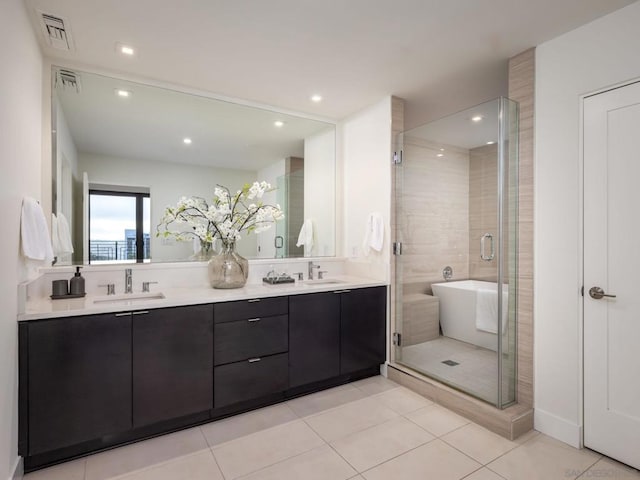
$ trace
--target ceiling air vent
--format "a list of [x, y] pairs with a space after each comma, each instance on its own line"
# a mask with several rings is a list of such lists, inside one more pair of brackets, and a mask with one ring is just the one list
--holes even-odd
[[61, 87], [65, 91], [75, 91], [76, 93], [80, 93], [81, 87], [80, 79], [79, 75], [74, 72], [69, 70], [64, 70], [62, 69], [58, 71], [56, 79], [56, 87]]
[[41, 24], [45, 37], [50, 45], [55, 48], [68, 51], [73, 49], [73, 44], [70, 31], [65, 27], [64, 20], [54, 16], [40, 12], [41, 18]]

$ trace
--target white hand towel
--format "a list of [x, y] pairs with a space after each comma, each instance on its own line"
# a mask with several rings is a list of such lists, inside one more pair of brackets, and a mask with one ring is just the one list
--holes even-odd
[[[497, 288], [493, 289], [481, 289], [476, 292], [476, 329], [491, 333], [496, 334], [498, 330], [498, 295]], [[508, 318], [508, 293], [503, 290], [502, 301], [502, 333], [505, 334]]]
[[25, 257], [30, 259], [51, 262], [54, 257], [49, 233], [44, 213], [38, 202], [34, 199], [29, 197], [25, 197], [22, 204], [21, 221], [21, 232], [22, 252]]
[[[73, 243], [72, 241], [69, 224], [63, 213], [59, 213], [57, 217], [57, 234], [59, 246], [60, 251], [56, 253], [54, 247], [54, 252], [56, 255], [63, 254], [61, 255], [74, 253]], [[55, 246], [55, 231], [52, 236], [53, 236]]]
[[368, 215], [363, 242], [363, 252], [365, 256], [369, 255], [371, 249], [380, 252], [382, 249], [384, 241], [384, 221], [381, 213], [373, 212]]
[[296, 245], [298, 247], [305, 245], [305, 250], [310, 252], [313, 247], [314, 242], [313, 237], [313, 223], [311, 219], [306, 219], [301, 227]]

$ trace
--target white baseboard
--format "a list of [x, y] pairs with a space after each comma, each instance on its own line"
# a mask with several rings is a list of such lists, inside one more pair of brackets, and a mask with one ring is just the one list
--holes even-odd
[[15, 462], [12, 470], [10, 471], [12, 472], [8, 480], [22, 480], [23, 478], [23, 461], [22, 457], [18, 457]]
[[582, 448], [582, 426], [571, 422], [536, 407], [534, 411], [534, 429], [570, 445], [576, 448]]

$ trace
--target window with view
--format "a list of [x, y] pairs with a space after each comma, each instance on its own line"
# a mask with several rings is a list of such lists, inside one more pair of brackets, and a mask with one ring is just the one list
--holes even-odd
[[145, 262], [150, 260], [150, 200], [149, 193], [141, 192], [127, 192], [100, 190], [91, 189], [89, 193], [89, 262], [95, 264], [117, 262]]

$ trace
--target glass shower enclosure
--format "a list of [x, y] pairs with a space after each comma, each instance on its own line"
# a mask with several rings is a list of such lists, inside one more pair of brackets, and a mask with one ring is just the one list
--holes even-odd
[[394, 360], [396, 364], [432, 378], [501, 408], [516, 402], [516, 377], [518, 209], [518, 107], [515, 101], [502, 97], [404, 132], [397, 138], [398, 159], [394, 168], [395, 196], [395, 305]]

